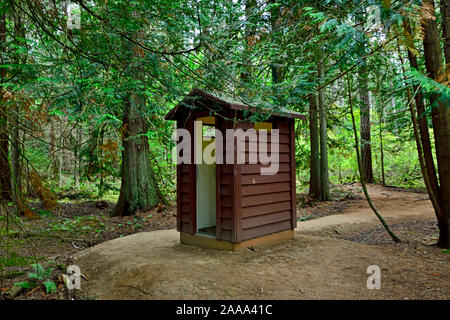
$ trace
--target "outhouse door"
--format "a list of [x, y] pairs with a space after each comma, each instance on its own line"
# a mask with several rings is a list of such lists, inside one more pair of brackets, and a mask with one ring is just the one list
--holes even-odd
[[197, 121], [202, 121], [201, 125], [197, 122], [197, 126], [201, 126], [201, 131], [198, 127], [194, 132], [197, 151], [196, 149], [197, 159], [201, 156], [202, 162], [196, 164], [196, 216], [197, 232], [207, 236], [216, 237], [216, 174], [215, 151], [214, 122], [214, 117], [205, 117], [203, 118], [198, 118]]

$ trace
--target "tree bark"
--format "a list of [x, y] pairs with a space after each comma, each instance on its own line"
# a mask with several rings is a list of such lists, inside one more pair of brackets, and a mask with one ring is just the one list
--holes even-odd
[[[160, 203], [167, 204], [160, 191], [151, 166], [149, 145], [147, 135], [148, 127], [143, 113], [146, 107], [146, 99], [145, 95], [141, 94], [138, 89], [131, 89], [128, 93], [127, 100], [124, 105], [123, 115], [122, 138], [122, 143], [121, 186], [119, 198], [112, 215], [119, 216], [133, 215], [137, 211], [148, 211]], [[144, 54], [142, 49], [128, 43], [126, 49], [130, 51], [131, 57], [129, 67], [127, 71], [129, 79], [133, 81], [139, 80], [140, 71], [139, 64]], [[143, 36], [142, 30], [135, 34], [136, 39]], [[133, 11], [133, 17], [138, 17], [139, 13]]]
[[361, 152], [362, 170], [364, 178], [367, 183], [374, 183], [372, 162], [371, 143], [370, 120], [370, 101], [368, 83], [369, 83], [367, 71], [364, 66], [359, 73], [360, 81], [359, 94], [360, 92], [360, 120]]
[[[8, 124], [7, 109], [4, 96], [3, 83], [6, 77], [6, 68], [0, 68], [0, 76], [1, 80], [0, 87], [0, 189], [0, 195], [3, 200], [7, 201], [11, 200], [11, 178], [8, 155], [8, 129], [7, 131]], [[6, 54], [6, 15], [3, 13], [0, 17], [0, 58], [2, 66], [7, 63], [3, 60]]]
[[148, 138], [145, 134], [148, 129], [144, 118], [141, 113], [145, 106], [145, 98], [134, 93], [131, 93], [125, 107], [123, 119], [123, 140], [122, 165], [121, 169], [122, 179], [119, 199], [113, 212], [113, 216], [120, 216], [131, 215], [138, 211], [147, 211], [151, 209], [159, 203], [164, 203], [155, 180], [150, 163]]
[[314, 199], [319, 199], [320, 195], [320, 155], [319, 136], [318, 113], [317, 104], [318, 106], [317, 97], [315, 94], [311, 94], [308, 96], [309, 102], [309, 111], [310, 143], [311, 154], [310, 165], [310, 181], [309, 196]]
[[[418, 85], [414, 85], [413, 89], [416, 94], [414, 95], [417, 112], [417, 119], [419, 128], [424, 159], [431, 190], [440, 204], [440, 194], [438, 181], [433, 157], [428, 124], [423, 94], [421, 89]], [[407, 50], [410, 67], [419, 70], [419, 65], [416, 57], [409, 47]], [[413, 46], [412, 30], [408, 23], [404, 21], [405, 36], [410, 37], [410, 42]]]
[[[419, 161], [423, 178], [428, 194], [433, 206], [438, 223], [438, 225], [442, 225], [443, 213], [441, 210], [441, 201], [439, 191], [439, 186], [436, 174], [432, 153], [427, 121], [425, 112], [425, 108], [422, 91], [418, 85], [413, 85], [414, 95], [412, 95], [410, 89], [407, 87], [407, 95], [409, 108], [413, 127], [413, 131], [415, 138]], [[411, 68], [412, 67], [418, 70], [418, 64], [416, 58], [411, 50], [406, 46]], [[405, 68], [399, 41], [397, 39], [397, 47], [402, 69], [404, 79], [407, 80]], [[404, 21], [405, 36], [410, 37], [410, 43], [413, 45], [410, 28], [406, 21]], [[416, 107], [415, 109], [411, 100], [414, 99]], [[422, 115], [417, 111], [418, 107], [422, 111]]]
[[74, 156], [74, 172], [75, 188], [78, 189], [80, 188], [81, 168], [81, 157], [82, 135], [82, 128], [81, 124], [78, 124], [76, 128], [76, 135], [75, 144], [73, 152]]
[[446, 65], [447, 78], [449, 78], [450, 60], [450, 2], [447, 0], [441, 0], [440, 3], [441, 12], [442, 20], [442, 33], [444, 53], [445, 58], [446, 62], [447, 67]]
[[[416, 141], [417, 152], [418, 158], [419, 156], [420, 169], [422, 173], [423, 180], [438, 220], [440, 220], [441, 211], [438, 197], [439, 195], [433, 191], [427, 169], [427, 165], [425, 160], [423, 148], [418, 121], [417, 120], [417, 113], [414, 107], [413, 99], [417, 102], [416, 97], [420, 90], [420, 86], [415, 86], [416, 90], [413, 97], [410, 88], [406, 88], [406, 94], [408, 101], [409, 111], [411, 115], [411, 120], [413, 129], [414, 137]], [[401, 50], [399, 41], [397, 38], [397, 48], [398, 54], [402, 68], [403, 78], [407, 82], [407, 77]], [[430, 145], [430, 141], [428, 136], [428, 146]], [[438, 189], [439, 187], [436, 179], [436, 186]], [[432, 163], [432, 167], [434, 171], [434, 163]], [[423, 105], [423, 100], [420, 101]], [[430, 149], [430, 156], [431, 154], [431, 147]], [[427, 132], [428, 135], [428, 129]]]
[[[327, 201], [331, 200], [329, 184], [328, 159], [327, 140], [327, 120], [326, 103], [326, 99], [325, 95], [324, 88], [320, 88], [318, 94], [319, 115], [320, 131], [320, 201]], [[323, 75], [322, 67], [319, 64], [318, 71], [319, 84], [323, 83], [322, 79]]]
[[[444, 103], [440, 101], [438, 94], [433, 94], [430, 98], [430, 102], [432, 106], [432, 117], [433, 129], [436, 145], [436, 152], [439, 176], [440, 187], [441, 207], [445, 217], [440, 222], [440, 232], [439, 245], [450, 248], [449, 229], [450, 225], [449, 221], [450, 217], [450, 109], [445, 107]], [[440, 38], [435, 17], [434, 1], [430, 0], [424, 0], [423, 5], [428, 12], [422, 19], [422, 26], [424, 30], [424, 37], [423, 42], [424, 48], [425, 64], [428, 76], [438, 82], [444, 80], [444, 69], [442, 55], [440, 47]]]
[[384, 160], [384, 156], [383, 137], [383, 120], [384, 110], [384, 106], [383, 101], [380, 106], [379, 123], [379, 129], [380, 149], [380, 157], [381, 169], [382, 185], [386, 187], [385, 173]]
[[59, 139], [59, 144], [60, 148], [58, 158], [58, 183], [59, 187], [62, 187], [64, 183], [63, 170], [64, 160], [64, 156], [65, 148], [63, 148], [63, 134], [64, 136], [63, 129], [63, 125], [62, 123], [63, 119], [60, 119], [59, 124], [59, 130], [60, 134]]
[[47, 123], [49, 126], [49, 148], [48, 150], [51, 161], [49, 169], [50, 175], [52, 179], [58, 179], [58, 175], [59, 169], [58, 167], [59, 161], [56, 156], [56, 150], [55, 146], [56, 146], [55, 124], [55, 120], [53, 116], [49, 116], [47, 119]]
[[12, 198], [14, 205], [14, 213], [17, 215], [23, 215], [23, 206], [20, 199], [21, 191], [21, 186], [20, 153], [19, 131], [18, 114], [18, 109], [16, 104], [15, 107], [10, 116], [11, 138], [11, 188], [12, 188], [11, 192]]
[[104, 175], [105, 175], [103, 163], [104, 159], [103, 153], [103, 149], [102, 148], [98, 148], [98, 145], [103, 145], [104, 141], [104, 131], [105, 125], [104, 125], [99, 128], [98, 136], [97, 151], [97, 160], [99, 168], [100, 176], [99, 184], [98, 189], [98, 193], [99, 197], [103, 196], [104, 192], [105, 192]]

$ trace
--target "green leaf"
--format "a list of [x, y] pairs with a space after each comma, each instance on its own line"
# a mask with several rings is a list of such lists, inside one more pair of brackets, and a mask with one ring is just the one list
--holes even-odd
[[300, 222], [305, 221], [306, 221], [310, 219], [311, 217], [311, 215], [307, 215], [309, 216], [301, 217], [300, 218], [298, 221], [302, 221]]
[[25, 289], [27, 289], [31, 288], [31, 283], [27, 281], [22, 281], [24, 282], [20, 282], [14, 283], [14, 286], [19, 286]]
[[320, 31], [322, 32], [326, 32], [335, 29], [338, 24], [338, 21], [335, 19], [330, 19], [320, 26]]
[[51, 293], [56, 292], [57, 286], [56, 288], [56, 284], [52, 281], [45, 281], [44, 283], [43, 281], [44, 287], [45, 285], [46, 291], [47, 293]]
[[49, 115], [55, 115], [60, 116], [62, 117], [66, 115], [62, 112], [62, 111], [54, 109], [55, 110], [51, 110], [49, 113]]
[[53, 268], [48, 268], [46, 271], [43, 266], [39, 264], [33, 264], [31, 265], [35, 272], [36, 273], [29, 273], [29, 278], [41, 280], [45, 278], [46, 278], [50, 277], [52, 269]]
[[32, 279], [36, 279], [38, 280], [42, 278], [36, 273], [29, 273], [28, 276], [28, 278]]

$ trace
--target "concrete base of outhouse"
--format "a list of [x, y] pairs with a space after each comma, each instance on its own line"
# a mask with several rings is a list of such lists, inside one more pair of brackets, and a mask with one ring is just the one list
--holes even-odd
[[246, 240], [238, 243], [233, 243], [229, 241], [220, 240], [200, 234], [193, 234], [182, 232], [180, 232], [180, 242], [184, 244], [205, 248], [222, 250], [231, 251], [236, 251], [244, 248], [260, 246], [266, 244], [282, 240], [294, 239], [294, 230], [285, 230], [285, 231], [274, 233], [251, 239]]

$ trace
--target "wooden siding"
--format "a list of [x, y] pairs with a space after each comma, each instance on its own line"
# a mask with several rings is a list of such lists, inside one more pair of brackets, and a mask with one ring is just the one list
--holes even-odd
[[[295, 159], [293, 151], [296, 146], [292, 143], [294, 138], [293, 125], [293, 121], [287, 119], [275, 118], [273, 122], [273, 129], [279, 129], [279, 139], [273, 142], [279, 143], [279, 169], [277, 173], [273, 175], [261, 175], [260, 170], [264, 167], [269, 167], [269, 165], [255, 164], [248, 164], [249, 157], [257, 152], [254, 148], [251, 143], [247, 142], [245, 151], [246, 163], [237, 165], [240, 169], [240, 205], [239, 209], [242, 222], [241, 225], [241, 241], [247, 240], [265, 235], [295, 228], [296, 215], [295, 217], [295, 160], [292, 164], [293, 159]], [[270, 135], [268, 135], [267, 149], [269, 154], [272, 152]]]
[[[216, 235], [218, 240], [225, 240], [235, 242], [235, 229], [236, 217], [235, 212], [236, 208], [235, 201], [234, 202], [236, 193], [234, 179], [234, 170], [235, 166], [232, 164], [216, 164], [216, 180], [217, 186], [216, 195]], [[233, 122], [216, 116], [216, 129], [220, 130], [225, 138], [225, 130], [229, 128], [233, 128]], [[223, 159], [226, 159], [226, 143], [223, 144]]]
[[[296, 228], [295, 174], [294, 135], [294, 120], [275, 117], [271, 120], [274, 129], [280, 129], [279, 137], [275, 142], [279, 143], [279, 169], [276, 175], [260, 175], [261, 168], [270, 166], [258, 163], [254, 164], [216, 164], [216, 235], [218, 240], [225, 240], [235, 243], [277, 232]], [[196, 174], [195, 165], [182, 164], [177, 166], [177, 227], [178, 231], [189, 233], [196, 233]], [[250, 123], [228, 120], [221, 117], [216, 117], [216, 128], [222, 131], [224, 138], [226, 137], [225, 130], [231, 128], [238, 128], [247, 129], [253, 127]], [[192, 114], [190, 118], [177, 121], [178, 128], [187, 128], [193, 136], [193, 119], [198, 114]], [[250, 142], [246, 141], [244, 153], [247, 161], [249, 156], [257, 151]], [[271, 150], [270, 135], [268, 135], [267, 149], [270, 155]], [[223, 160], [227, 151], [225, 142]], [[235, 161], [239, 154], [234, 152]], [[194, 155], [192, 143], [191, 155]], [[228, 119], [233, 118], [228, 114]]]
[[[181, 232], [186, 232], [192, 234], [196, 232], [196, 214], [195, 216], [196, 208], [196, 186], [195, 165], [191, 164], [179, 164], [177, 167], [177, 230]], [[193, 122], [190, 118], [183, 122], [179, 120], [177, 122], [177, 128], [184, 128], [188, 130], [193, 134]], [[193, 156], [193, 145], [191, 151], [191, 156]]]

